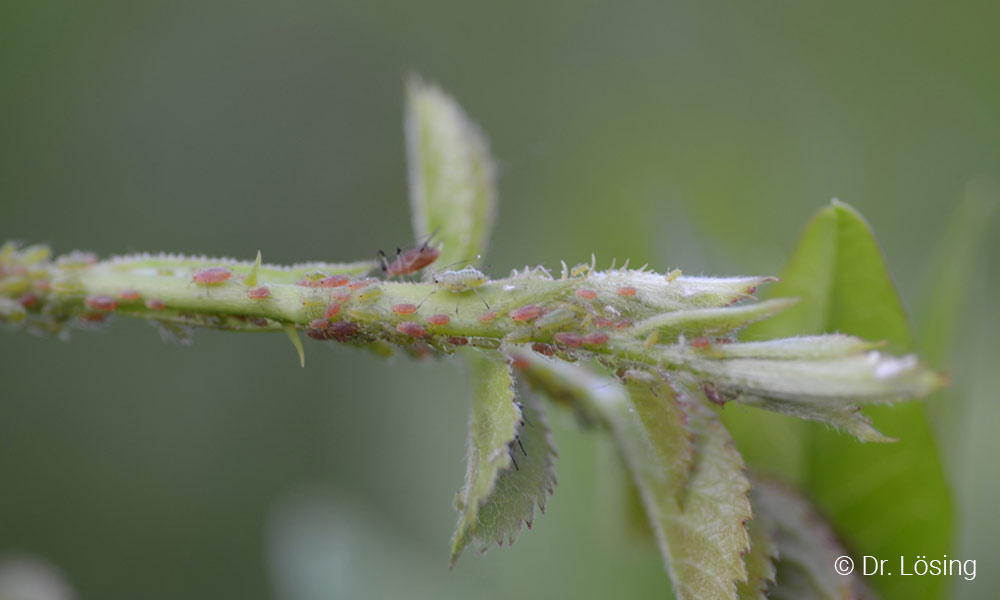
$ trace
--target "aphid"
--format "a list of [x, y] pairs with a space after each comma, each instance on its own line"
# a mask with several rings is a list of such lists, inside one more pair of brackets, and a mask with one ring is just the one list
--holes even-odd
[[443, 314], [435, 314], [427, 317], [427, 322], [432, 325], [441, 326], [448, 325], [451, 320], [450, 316]]
[[228, 268], [222, 267], [213, 267], [195, 272], [192, 279], [196, 284], [205, 285], [218, 285], [228, 280], [232, 277], [232, 273]]
[[296, 285], [307, 287], [320, 287], [320, 282], [329, 277], [328, 273], [322, 271], [314, 270], [315, 271], [310, 271], [304, 274], [303, 278], [296, 282]]
[[359, 327], [354, 323], [347, 321], [338, 321], [330, 324], [327, 329], [331, 334], [333, 338], [341, 342], [346, 341], [346, 339], [358, 333]]
[[158, 299], [148, 299], [145, 304], [148, 309], [155, 310], [162, 310], [166, 308], [166, 304], [162, 301]]
[[263, 317], [256, 317], [250, 319], [250, 323], [259, 327], [267, 327], [269, 324], [268, 319]]
[[690, 344], [693, 348], [700, 349], [708, 349], [711, 345], [711, 341], [706, 337], [699, 337], [691, 340]]
[[541, 308], [534, 304], [530, 304], [517, 308], [509, 313], [510, 318], [515, 321], [524, 322], [534, 320], [542, 314]]
[[127, 289], [119, 292], [118, 295], [119, 299], [128, 302], [132, 302], [138, 300], [140, 296], [139, 292], [133, 289]]
[[396, 325], [396, 330], [399, 332], [414, 338], [422, 338], [426, 336], [427, 332], [425, 328], [417, 323], [411, 322], [403, 322]]
[[308, 325], [310, 329], [325, 329], [329, 323], [326, 319], [315, 319], [310, 321]]
[[114, 299], [108, 296], [100, 295], [93, 295], [85, 297], [85, 305], [89, 308], [101, 311], [114, 311], [118, 306], [118, 302]]
[[625, 286], [617, 289], [617, 293], [622, 296], [628, 297], [635, 296], [637, 292], [636, 288], [629, 286]]
[[595, 298], [597, 294], [594, 290], [586, 288], [580, 288], [575, 291], [575, 295], [581, 299], [590, 300]]
[[378, 254], [382, 264], [382, 270], [386, 277], [392, 277], [410, 274], [414, 273], [432, 264], [440, 256], [440, 249], [428, 245], [433, 236], [433, 232], [421, 246], [403, 251], [399, 247], [395, 258], [390, 264], [387, 260], [385, 253], [379, 250]]
[[584, 336], [582, 342], [586, 345], [602, 345], [608, 341], [608, 335], [604, 333], [600, 332], [595, 332]]
[[271, 290], [267, 285], [262, 286], [250, 289], [247, 293], [249, 298], [254, 299], [265, 299], [271, 297]]
[[415, 313], [417, 310], [417, 306], [413, 304], [409, 303], [402, 303], [400, 304], [395, 304], [391, 306], [392, 312], [398, 315], [409, 315]]
[[533, 350], [538, 353], [547, 356], [555, 356], [556, 350], [552, 345], [548, 344], [539, 343], [535, 343], [531, 346]]
[[455, 345], [467, 345], [469, 342], [467, 338], [458, 336], [453, 336], [448, 338], [448, 343]]
[[482, 298], [477, 289], [489, 281], [488, 277], [477, 269], [471, 266], [467, 266], [459, 270], [447, 270], [434, 275], [433, 280], [435, 283], [452, 293], [459, 294], [469, 291], [473, 291], [483, 302], [487, 309], [490, 308], [488, 303]]
[[324, 318], [328, 320], [332, 319], [340, 313], [341, 309], [341, 304], [337, 303], [332, 303], [327, 309], [324, 314]]
[[353, 281], [348, 284], [348, 290], [355, 291], [367, 287], [377, 282], [378, 280], [371, 278], [364, 278], [362, 279]]
[[574, 347], [580, 347], [584, 342], [584, 338], [580, 334], [573, 332], [560, 332], [555, 334], [554, 339], [558, 342], [567, 346]]
[[20, 296], [19, 301], [20, 305], [24, 308], [30, 308], [37, 304], [38, 298], [35, 294], [30, 292], [26, 292]]
[[710, 383], [703, 383], [703, 390], [708, 400], [719, 406], [725, 406], [726, 401], [715, 387]]
[[615, 322], [611, 319], [603, 317], [597, 317], [594, 321], [595, 326], [599, 328], [605, 328], [614, 326]]
[[477, 320], [481, 323], [486, 323], [490, 322], [494, 320], [498, 317], [498, 313], [495, 311], [489, 311], [478, 316]]
[[316, 287], [339, 287], [348, 284], [350, 280], [349, 276], [342, 274], [336, 274], [331, 276], [320, 279], [317, 283]]
[[624, 319], [624, 320], [616, 322], [613, 326], [617, 329], [624, 329], [632, 325], [632, 321], [628, 319]]
[[371, 302], [378, 298], [381, 294], [382, 290], [380, 286], [376, 284], [373, 284], [363, 288], [358, 292], [357, 299], [361, 302]]

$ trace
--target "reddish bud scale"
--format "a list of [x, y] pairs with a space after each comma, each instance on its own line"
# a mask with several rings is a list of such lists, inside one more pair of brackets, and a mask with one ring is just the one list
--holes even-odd
[[558, 342], [567, 346], [574, 347], [579, 347], [583, 345], [584, 339], [580, 334], [573, 332], [560, 332], [555, 334], [554, 339]]
[[441, 326], [448, 325], [451, 320], [450, 316], [443, 314], [434, 314], [427, 318], [427, 322], [432, 325]]
[[494, 311], [490, 311], [492, 312], [487, 312], [482, 314], [478, 316], [478, 322], [483, 323], [490, 322], [494, 320], [498, 317], [498, 313]]
[[166, 308], [166, 304], [162, 301], [158, 299], [150, 299], [145, 302], [146, 307], [152, 310], [162, 310]]
[[317, 283], [317, 287], [339, 287], [348, 284], [350, 280], [348, 275], [338, 274], [320, 279]]
[[536, 352], [543, 355], [548, 356], [554, 356], [556, 352], [555, 347], [549, 344], [536, 343], [532, 345], [532, 349]]
[[608, 335], [604, 333], [599, 332], [595, 332], [587, 335], [583, 337], [583, 344], [596, 346], [605, 344], [608, 340]]
[[414, 338], [422, 338], [427, 335], [427, 331], [419, 324], [412, 322], [404, 322], [396, 325], [396, 330], [399, 332]]
[[589, 300], [593, 299], [597, 296], [596, 291], [590, 289], [582, 288], [576, 290], [575, 293], [576, 296], [582, 299]]
[[131, 302], [137, 301], [140, 297], [139, 292], [133, 289], [128, 289], [119, 291], [118, 296], [122, 301]]
[[232, 272], [228, 269], [224, 267], [214, 267], [202, 270], [195, 273], [192, 278], [195, 283], [203, 285], [215, 285], [220, 284], [228, 280], [232, 277]]
[[341, 304], [337, 303], [334, 303], [329, 306], [324, 314], [324, 319], [331, 320], [341, 312]]
[[637, 292], [636, 288], [629, 286], [618, 288], [617, 293], [622, 296], [629, 297], [635, 296]]
[[699, 337], [691, 340], [690, 344], [693, 348], [700, 349], [706, 349], [711, 346], [711, 342], [708, 338], [704, 337]]
[[99, 295], [92, 295], [85, 298], [85, 305], [89, 308], [102, 311], [114, 311], [118, 306], [118, 302], [109, 296]]
[[252, 299], [265, 299], [271, 297], [271, 291], [269, 287], [265, 286], [255, 288], [248, 290], [248, 297]]
[[30, 308], [36, 305], [38, 301], [38, 297], [34, 293], [26, 292], [20, 296], [19, 301], [22, 307], [26, 308]]
[[520, 307], [512, 311], [509, 315], [512, 320], [522, 322], [530, 321], [539, 317], [542, 313], [541, 308], [536, 305], [531, 304]]
[[391, 310], [396, 314], [401, 315], [409, 315], [415, 313], [417, 309], [416, 305], [408, 303], [403, 303], [401, 304], [396, 304], [391, 306]]

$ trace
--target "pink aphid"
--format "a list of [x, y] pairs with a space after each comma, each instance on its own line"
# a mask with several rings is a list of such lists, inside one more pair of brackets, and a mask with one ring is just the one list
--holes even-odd
[[396, 325], [396, 330], [399, 332], [414, 338], [422, 338], [426, 336], [427, 332], [425, 328], [417, 323], [411, 322], [403, 322]]
[[166, 304], [162, 300], [156, 299], [148, 299], [145, 304], [148, 309], [155, 310], [162, 310], [166, 308]]
[[597, 317], [594, 322], [595, 326], [599, 328], [605, 328], [614, 326], [615, 322], [611, 319], [604, 317]]
[[409, 315], [415, 313], [417, 309], [416, 305], [409, 303], [403, 303], [399, 304], [395, 304], [391, 306], [392, 312], [399, 315]]
[[351, 293], [348, 291], [342, 290], [338, 290], [331, 293], [331, 298], [339, 302], [346, 302], [351, 299]]
[[140, 297], [139, 292], [133, 289], [127, 289], [119, 292], [118, 295], [119, 299], [126, 302], [132, 302], [137, 301]]
[[271, 289], [267, 286], [261, 286], [254, 288], [250, 289], [247, 293], [249, 298], [254, 299], [265, 299], [271, 297]]
[[549, 344], [537, 343], [532, 344], [532, 349], [536, 352], [548, 356], [554, 356], [556, 352], [556, 348]]
[[325, 330], [329, 324], [326, 319], [315, 319], [310, 321], [308, 325], [309, 329], [321, 330]]
[[575, 295], [581, 299], [590, 300], [595, 298], [597, 294], [593, 289], [582, 288], [575, 291]]
[[496, 319], [498, 315], [498, 313], [494, 311], [490, 311], [479, 315], [477, 320], [481, 323], [487, 323], [492, 321]]
[[228, 280], [232, 277], [232, 273], [228, 268], [222, 267], [213, 267], [201, 270], [196, 272], [192, 278], [195, 283], [202, 285], [218, 285]]
[[609, 339], [607, 334], [600, 332], [595, 332], [587, 335], [583, 337], [583, 344], [587, 345], [596, 346], [602, 345], [606, 343]]
[[518, 308], [510, 312], [509, 317], [515, 321], [524, 322], [533, 320], [539, 317], [542, 313], [541, 308], [534, 304], [530, 304]]
[[427, 317], [427, 322], [432, 325], [439, 326], [443, 326], [449, 324], [451, 320], [450, 316], [446, 314], [435, 314]]
[[617, 289], [617, 293], [622, 296], [629, 297], [635, 296], [637, 292], [636, 288], [629, 286], [625, 286]]
[[34, 293], [26, 292], [20, 296], [19, 301], [22, 307], [26, 308], [30, 308], [36, 305], [38, 301], [38, 297]]
[[339, 287], [349, 284], [350, 279], [347, 275], [341, 274], [338, 274], [320, 279], [317, 283], [317, 287]]
[[624, 319], [614, 324], [615, 329], [624, 329], [632, 325], [632, 321], [628, 319]]
[[364, 288], [378, 281], [373, 278], [365, 278], [363, 279], [353, 281], [348, 284], [348, 288], [353, 291], [359, 290]]
[[448, 342], [454, 345], [458, 345], [460, 346], [469, 344], [468, 338], [458, 336], [448, 337]]
[[87, 307], [92, 309], [106, 312], [115, 310], [118, 306], [118, 302], [114, 299], [108, 296], [102, 295], [92, 295], [86, 297], [85, 304]]
[[564, 345], [572, 347], [579, 347], [583, 345], [585, 339], [580, 334], [573, 332], [559, 332], [554, 335], [555, 341]]
[[414, 273], [433, 263], [437, 259], [440, 254], [440, 250], [425, 243], [420, 247], [398, 252], [397, 256], [392, 263], [387, 264], [383, 263], [383, 269], [387, 277], [392, 277]]
[[354, 323], [346, 321], [337, 321], [329, 325], [327, 329], [331, 334], [334, 339], [343, 342], [348, 338], [358, 333], [359, 327]]
[[341, 304], [337, 303], [332, 303], [327, 309], [323, 317], [328, 320], [331, 320], [341, 312]]
[[699, 337], [691, 340], [690, 344], [693, 348], [700, 349], [708, 349], [711, 345], [711, 341], [706, 337]]

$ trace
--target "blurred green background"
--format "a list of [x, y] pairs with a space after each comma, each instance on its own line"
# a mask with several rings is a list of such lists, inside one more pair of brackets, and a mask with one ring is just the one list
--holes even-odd
[[[0, 236], [102, 254], [159, 249], [251, 258], [259, 247], [270, 262], [353, 259], [411, 243], [402, 130], [403, 77], [415, 70], [451, 91], [488, 134], [499, 162], [501, 207], [487, 269], [498, 275], [525, 264], [625, 259], [694, 274], [778, 273], [808, 215], [835, 196], [856, 206], [874, 226], [911, 315], [919, 315], [936, 283], [935, 257], [950, 249], [943, 232], [971, 181], [1000, 181], [999, 9], [989, 3], [746, 3], [420, 2], [35, 2], [0, 4]], [[623, 511], [619, 463], [607, 439], [576, 429], [568, 416], [555, 412], [559, 484], [548, 510], [514, 548], [466, 555], [451, 573], [446, 568], [453, 496], [464, 476], [465, 374], [452, 362], [385, 362], [365, 354], [308, 341], [304, 371], [284, 337], [199, 332], [191, 349], [162, 343], [149, 325], [120, 319], [104, 333], [76, 332], [69, 343], [17, 334], [0, 335], [0, 554], [31, 554], [54, 565], [83, 598], [593, 598], [662, 598], [668, 582], [653, 544], [631, 534]], [[1000, 584], [996, 423], [1000, 422], [997, 299], [1000, 243], [991, 224], [957, 333], [957, 353], [940, 365], [953, 373], [951, 421], [940, 436], [955, 484], [959, 529], [953, 556], [978, 559], [977, 580], [953, 582], [956, 598], [990, 598]]]

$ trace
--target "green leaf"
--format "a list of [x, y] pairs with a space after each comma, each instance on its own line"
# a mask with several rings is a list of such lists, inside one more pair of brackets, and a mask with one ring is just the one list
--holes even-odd
[[[760, 526], [768, 532], [773, 544], [773, 549], [769, 548], [772, 559], [777, 558], [776, 585], [772, 586], [770, 598], [797, 600], [811, 599], [824, 600], [846, 600], [858, 598], [865, 592], [856, 575], [846, 576], [838, 574], [834, 567], [838, 558], [848, 554], [837, 540], [830, 528], [805, 498], [790, 488], [774, 481], [755, 477], [753, 481], [752, 501]], [[757, 560], [751, 555], [748, 562]], [[769, 572], [765, 566], [763, 573]]]
[[681, 504], [694, 464], [694, 448], [695, 434], [689, 427], [687, 416], [669, 385], [662, 379], [644, 371], [632, 370], [625, 373], [623, 378], [630, 403], [630, 409], [638, 419], [645, 444], [652, 452], [647, 458], [657, 464], [656, 475], [664, 480], [657, 483], [664, 488], [673, 489], [675, 503]]
[[679, 335], [712, 337], [727, 334], [744, 327], [752, 322], [767, 318], [796, 303], [795, 298], [784, 298], [730, 307], [706, 308], [665, 313], [644, 320], [635, 324], [633, 331], [636, 337], [644, 338], [655, 330], [665, 339], [675, 338]]
[[484, 551], [492, 541], [502, 546], [505, 540], [513, 545], [523, 525], [532, 526], [536, 505], [544, 513], [547, 497], [553, 493], [556, 482], [554, 467], [557, 454], [545, 414], [535, 395], [523, 395], [520, 402], [521, 416], [515, 440], [509, 447], [515, 467], [500, 471], [493, 491], [479, 509], [474, 537], [480, 544], [480, 550]]
[[745, 558], [748, 577], [746, 582], [738, 582], [737, 587], [738, 596], [740, 600], [764, 600], [769, 596], [769, 592], [775, 582], [776, 569], [775, 564], [779, 556], [777, 545], [773, 538], [773, 524], [767, 516], [762, 514], [757, 506], [753, 505], [755, 516], [748, 524], [748, 533], [750, 537], [750, 549]]
[[418, 239], [426, 239], [433, 233], [442, 247], [437, 263], [447, 265], [473, 258], [485, 252], [496, 213], [495, 171], [486, 139], [477, 126], [469, 119], [455, 100], [434, 85], [428, 84], [413, 76], [407, 86], [407, 105], [405, 122], [411, 207], [415, 233]]
[[654, 374], [628, 371], [625, 378], [628, 391], [615, 380], [593, 374], [589, 369], [548, 358], [519, 348], [507, 348], [519, 370], [534, 387], [553, 397], [581, 405], [583, 413], [595, 415], [608, 425], [638, 487], [678, 598], [736, 598], [736, 582], [747, 581], [743, 558], [750, 545], [745, 524], [752, 514], [746, 494], [749, 488], [742, 461], [725, 429], [700, 396], [681, 397], [665, 380]]
[[[727, 420], [741, 445], [765, 467], [778, 467], [804, 485], [850, 546], [863, 554], [887, 557], [905, 555], [918, 548], [929, 556], [948, 553], [952, 531], [951, 499], [941, 462], [921, 404], [914, 402], [888, 407], [867, 408], [879, 428], [900, 441], [890, 445], [866, 445], [824, 429], [756, 417]], [[766, 321], [751, 325], [746, 334], [753, 339], [838, 332], [886, 342], [894, 353], [910, 349], [911, 337], [902, 306], [870, 227], [853, 208], [836, 201], [819, 212], [808, 225], [783, 274], [782, 281], [771, 290], [775, 296], [800, 296], [803, 302]], [[892, 598], [938, 598], [943, 589], [944, 580], [886, 577], [873, 581], [883, 595]], [[777, 433], [784, 442], [780, 447], [763, 440]], [[802, 456], [797, 463], [787, 461], [783, 456]]]
[[[493, 540], [501, 544], [505, 537], [513, 542], [522, 521], [531, 522], [535, 501], [544, 506], [545, 492], [550, 492], [554, 482], [552, 467], [555, 452], [549, 437], [548, 426], [540, 409], [534, 403], [524, 406], [516, 400], [510, 365], [505, 356], [498, 353], [485, 354], [472, 350], [465, 352], [470, 369], [471, 405], [469, 422], [468, 461], [465, 484], [456, 497], [456, 508], [460, 514], [452, 545], [451, 565], [455, 562], [465, 547], [475, 539], [483, 552]], [[522, 453], [518, 461], [515, 453]]]

